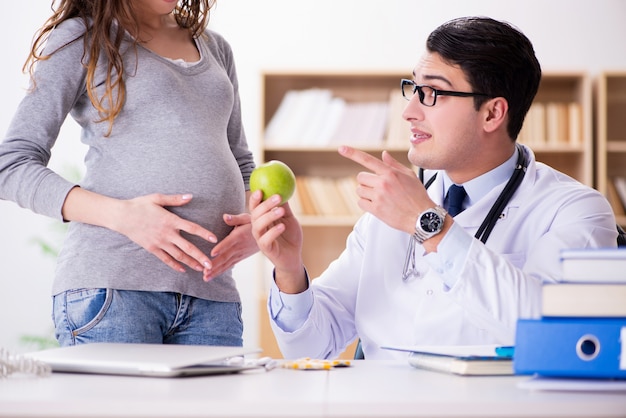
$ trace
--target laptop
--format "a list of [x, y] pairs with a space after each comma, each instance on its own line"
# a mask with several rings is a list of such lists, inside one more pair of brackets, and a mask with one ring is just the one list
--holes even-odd
[[210, 346], [188, 345], [119, 343], [92, 343], [55, 348], [24, 354], [24, 356], [40, 361], [50, 366], [53, 372], [60, 372], [102, 374], [155, 377], [179, 377], [236, 373], [261, 367], [244, 361], [242, 356], [260, 352], [259, 348], [252, 348], [225, 346]]

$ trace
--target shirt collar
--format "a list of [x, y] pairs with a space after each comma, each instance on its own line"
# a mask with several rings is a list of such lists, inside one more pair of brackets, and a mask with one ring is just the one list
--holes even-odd
[[[467, 207], [471, 206], [476, 202], [483, 198], [488, 193], [499, 185], [508, 180], [512, 175], [516, 166], [519, 152], [516, 148], [511, 157], [502, 164], [491, 170], [469, 181], [462, 184], [468, 196], [468, 202]], [[449, 188], [454, 182], [450, 179], [445, 171], [443, 173], [444, 199]]]

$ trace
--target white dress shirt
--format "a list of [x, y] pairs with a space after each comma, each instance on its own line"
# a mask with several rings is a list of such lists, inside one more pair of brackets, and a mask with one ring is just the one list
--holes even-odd
[[[410, 235], [392, 228], [370, 214], [361, 216], [348, 238], [346, 248], [319, 278], [312, 280], [307, 291], [295, 295], [283, 294], [273, 283], [268, 303], [272, 326], [283, 355], [287, 358], [309, 357], [320, 358], [336, 358], [356, 337], [360, 338], [367, 359], [395, 359], [407, 356], [403, 352], [381, 349], [381, 346], [494, 344], [513, 345], [517, 318], [538, 318], [541, 313], [541, 284], [561, 280], [560, 251], [565, 248], [615, 247], [617, 234], [613, 212], [608, 202], [600, 193], [541, 163], [536, 162], [533, 152], [526, 147], [529, 161], [523, 181], [501, 214], [486, 244], [481, 243], [474, 235], [513, 172], [518, 152], [499, 167], [463, 185], [468, 193], [469, 207], [454, 218], [452, 227], [440, 243], [436, 253], [425, 254], [421, 246], [416, 244], [415, 275], [407, 280], [401, 279]], [[441, 171], [428, 190], [431, 200], [441, 205], [451, 181]]]

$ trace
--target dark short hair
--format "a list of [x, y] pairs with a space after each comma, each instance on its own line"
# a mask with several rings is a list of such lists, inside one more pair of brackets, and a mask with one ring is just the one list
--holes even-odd
[[[426, 45], [429, 52], [437, 53], [448, 63], [459, 66], [466, 76], [474, 91], [486, 94], [491, 97], [505, 97], [509, 106], [509, 120], [506, 131], [514, 141], [520, 132], [525, 117], [537, 92], [541, 78], [541, 68], [536, 56], [531, 42], [522, 32], [510, 24], [485, 17], [464, 17], [449, 21], [440, 26], [429, 35]], [[474, 102], [477, 109], [489, 98], [475, 97]]]

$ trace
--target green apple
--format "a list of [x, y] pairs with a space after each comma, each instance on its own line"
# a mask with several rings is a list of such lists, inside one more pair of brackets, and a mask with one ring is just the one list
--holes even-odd
[[276, 160], [272, 160], [256, 167], [251, 174], [250, 181], [250, 188], [251, 192], [258, 190], [263, 191], [263, 201], [273, 195], [278, 194], [282, 197], [281, 205], [288, 201], [294, 193], [296, 185], [296, 180], [293, 171], [283, 162]]

